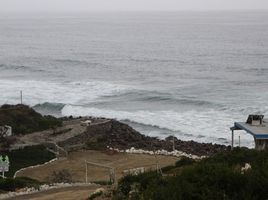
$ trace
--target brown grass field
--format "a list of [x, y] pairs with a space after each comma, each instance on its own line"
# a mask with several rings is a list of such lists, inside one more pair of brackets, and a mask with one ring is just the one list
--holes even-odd
[[[61, 159], [49, 164], [33, 168], [28, 168], [18, 173], [17, 176], [27, 176], [41, 181], [45, 181], [49, 180], [54, 170], [55, 171], [60, 171], [64, 169], [68, 170], [72, 177], [73, 182], [85, 182], [86, 167], [85, 160], [95, 163], [115, 168], [116, 178], [118, 179], [123, 176], [123, 171], [129, 169], [144, 167], [148, 170], [152, 169], [156, 169], [156, 159], [161, 167], [174, 164], [179, 158], [168, 156], [159, 156], [140, 154], [131, 154], [110, 152], [90, 151], [81, 151], [79, 152], [73, 152], [68, 155], [67, 159]], [[87, 186], [77, 186], [50, 190], [27, 195], [10, 198], [12, 200], [52, 200], [56, 199], [73, 200], [85, 200], [93, 192], [98, 188], [103, 187], [96, 185], [91, 185]], [[101, 181], [109, 181], [109, 170], [105, 168], [88, 164], [88, 182]]]
[[[29, 168], [22, 171], [17, 174], [17, 176], [25, 176], [36, 179], [40, 181], [46, 181], [50, 180], [53, 171], [60, 171], [64, 169], [69, 171], [72, 177], [72, 182], [85, 182], [85, 178], [86, 170], [85, 160], [107, 166], [115, 168], [115, 173], [117, 179], [123, 176], [123, 171], [129, 169], [141, 167], [145, 167], [147, 170], [152, 169], [156, 169], [156, 160], [157, 158], [160, 167], [169, 165], [173, 165], [179, 158], [168, 156], [159, 156], [155, 157], [154, 155], [136, 154], [117, 153], [111, 152], [89, 151], [81, 151], [79, 152], [73, 152], [68, 155], [67, 159], [61, 159], [49, 164], [34, 168]], [[88, 163], [88, 182], [101, 181], [109, 181], [109, 169], [102, 167], [92, 165]]]

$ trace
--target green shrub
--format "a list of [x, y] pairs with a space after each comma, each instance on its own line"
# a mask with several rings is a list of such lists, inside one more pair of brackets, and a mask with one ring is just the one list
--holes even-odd
[[99, 192], [96, 192], [90, 195], [88, 199], [89, 200], [93, 200], [98, 197], [99, 197], [104, 193], [101, 191], [97, 191]]
[[14, 134], [25, 134], [34, 132], [39, 131], [41, 131], [60, 126], [62, 126], [62, 120], [56, 118], [52, 116], [43, 116], [28, 106], [24, 105], [3, 105], [0, 109], [0, 125], [8, 125], [12, 127], [12, 130]]
[[[122, 178], [119, 182], [118, 188], [115, 192], [114, 199], [117, 200], [129, 199], [134, 184], [139, 191], [134, 193], [139, 195], [139, 199], [164, 200], [168, 199], [169, 200], [200, 200], [215, 199], [230, 200], [243, 199], [248, 200], [255, 199], [257, 200], [268, 199], [268, 192], [267, 188], [268, 182], [268, 151], [258, 151], [247, 149], [234, 149], [234, 151], [230, 152], [221, 153], [209, 158], [204, 159], [199, 162], [195, 162], [187, 158], [184, 158], [177, 162], [175, 167], [172, 165], [172, 170], [177, 168], [181, 170], [179, 174], [175, 174], [171, 176], [160, 176], [156, 173], [149, 172], [135, 176], [130, 175]], [[245, 163], [249, 163], [253, 167], [244, 174], [241, 173], [241, 167], [245, 165]]]
[[175, 167], [179, 167], [193, 164], [193, 163], [196, 161], [190, 158], [186, 157], [183, 156], [179, 161], [177, 161], [175, 165], [177, 166]]
[[54, 183], [71, 183], [72, 181], [72, 177], [69, 171], [65, 169], [58, 171], [53, 171], [52, 178], [51, 182], [52, 181]]
[[22, 149], [13, 150], [6, 154], [9, 156], [10, 164], [10, 169], [8, 173], [6, 173], [6, 176], [11, 177], [13, 177], [14, 173], [18, 170], [22, 168], [30, 166], [44, 163], [55, 158], [55, 155], [46, 149], [46, 147], [42, 145], [36, 145], [34, 146], [27, 146]]
[[38, 188], [40, 184], [41, 183], [36, 180], [25, 177], [19, 177], [14, 179], [12, 178], [5, 178], [7, 179], [0, 178], [0, 190], [5, 191], [16, 191], [14, 190], [22, 188], [27, 187], [33, 187]]
[[175, 167], [177, 166], [168, 166], [161, 168], [161, 169], [163, 173], [167, 173], [173, 169], [177, 168]]
[[95, 181], [91, 182], [99, 185], [112, 185], [112, 182], [110, 181]]

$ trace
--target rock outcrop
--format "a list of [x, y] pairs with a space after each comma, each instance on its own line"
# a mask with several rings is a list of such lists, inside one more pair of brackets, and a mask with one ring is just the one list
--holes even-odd
[[[173, 137], [169, 137], [164, 140], [159, 139], [154, 137], [149, 137], [141, 134], [128, 125], [115, 120], [109, 120], [104, 123], [96, 125], [88, 126], [86, 132], [76, 136], [68, 139], [57, 144], [70, 151], [84, 148], [86, 149], [103, 150], [107, 149], [107, 146], [123, 150], [129, 149], [132, 147], [139, 149], [150, 150], [156, 150], [163, 149], [169, 151], [173, 151]], [[204, 155], [209, 156], [221, 151], [225, 151], [231, 148], [223, 145], [221, 145], [204, 143], [200, 143], [192, 141], [183, 141], [175, 138], [175, 149], [181, 151], [191, 154], [202, 156], [200, 155]]]

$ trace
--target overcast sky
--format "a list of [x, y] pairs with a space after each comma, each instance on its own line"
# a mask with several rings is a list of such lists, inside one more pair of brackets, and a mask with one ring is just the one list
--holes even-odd
[[268, 9], [268, 0], [0, 0], [0, 12], [7, 11], [107, 11], [113, 11], [120, 10], [118, 11], [139, 10], [212, 10], [247, 9]]

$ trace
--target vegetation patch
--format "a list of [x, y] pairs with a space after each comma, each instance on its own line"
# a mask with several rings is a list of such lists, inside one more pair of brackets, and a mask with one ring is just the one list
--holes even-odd
[[107, 186], [105, 185], [112, 185], [112, 182], [110, 181], [95, 181], [91, 182], [99, 185]]
[[72, 181], [72, 177], [69, 171], [65, 169], [58, 171], [53, 171], [52, 176], [51, 182], [54, 183], [71, 183]]
[[33, 146], [27, 146], [22, 149], [13, 150], [7, 153], [9, 157], [10, 164], [10, 168], [9, 172], [5, 174], [5, 175], [9, 177], [13, 177], [14, 173], [18, 170], [22, 168], [39, 164], [42, 164], [51, 160], [55, 158], [55, 155], [46, 149], [46, 147], [42, 145], [37, 145]]
[[17, 191], [15, 190], [23, 188], [27, 187], [31, 187], [38, 188], [40, 186], [40, 182], [36, 180], [28, 178], [29, 177], [20, 177], [16, 178], [5, 178], [7, 179], [0, 178], [0, 191], [4, 192], [11, 191]]
[[[165, 176], [161, 176], [155, 172], [149, 172], [135, 176], [126, 176], [119, 181], [118, 189], [115, 191], [114, 200], [133, 199], [142, 199], [163, 200], [167, 199], [171, 200], [190, 199], [198, 200], [217, 199], [227, 200], [244, 199], [268, 199], [268, 193], [267, 187], [268, 181], [268, 151], [260, 151], [238, 148], [231, 152], [221, 153], [209, 158], [204, 159], [199, 162], [195, 162], [183, 159], [177, 162], [176, 165], [166, 169]], [[252, 167], [246, 171], [242, 172], [241, 169], [247, 163]], [[181, 172], [170, 174], [170, 172], [178, 170]]]
[[104, 193], [104, 189], [100, 188], [98, 189], [93, 193], [89, 196], [87, 200], [93, 200], [97, 198], [98, 197], [102, 196]]
[[28, 106], [19, 104], [20, 105], [4, 105], [0, 107], [0, 125], [8, 125], [12, 127], [12, 130], [14, 134], [25, 134], [34, 132], [39, 131], [41, 131], [62, 126], [62, 120], [56, 118], [52, 116], [43, 116]]

